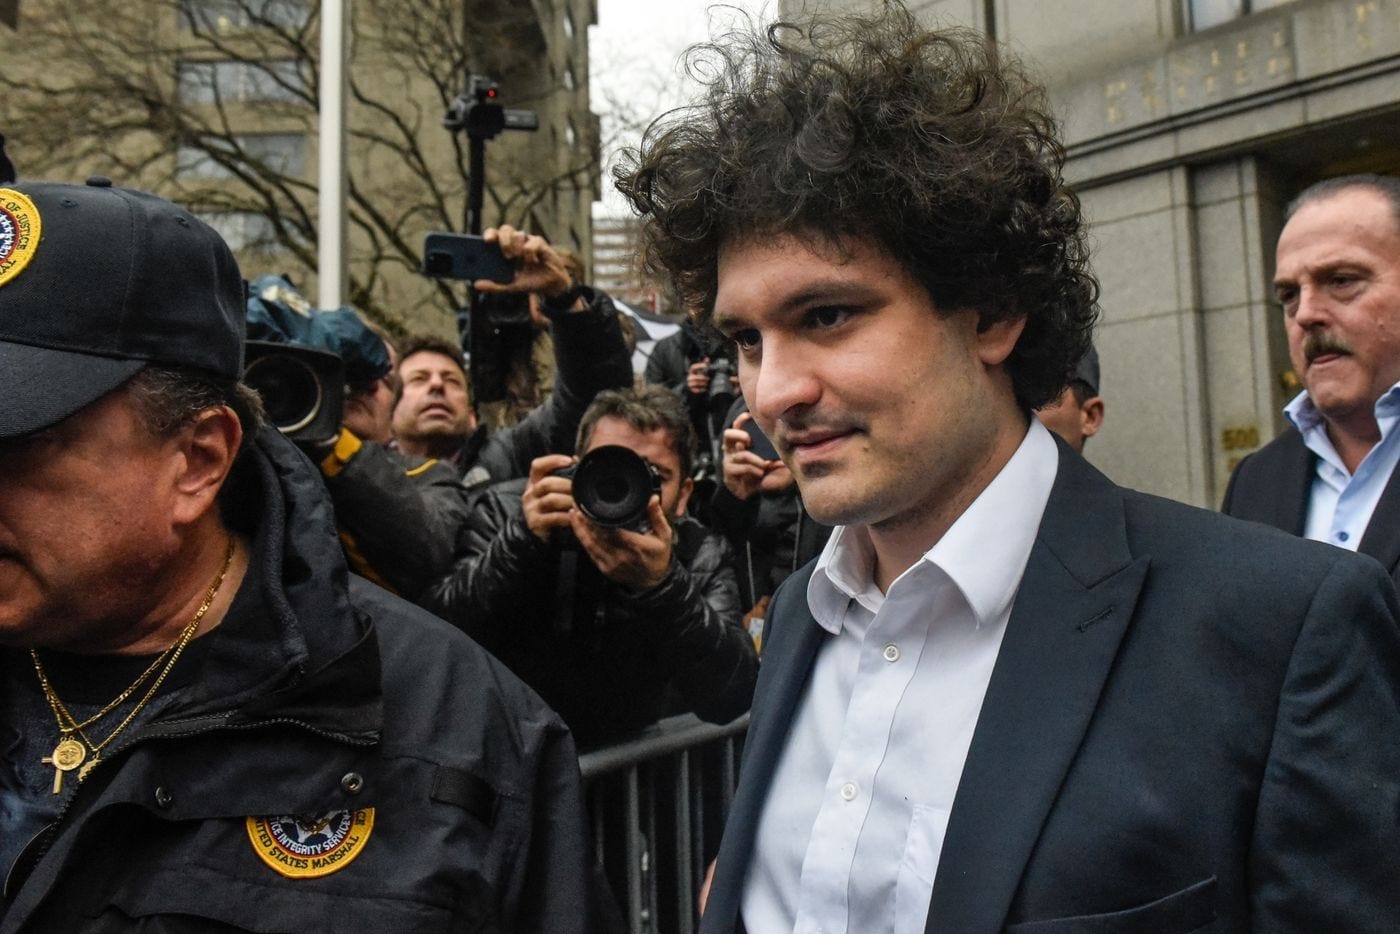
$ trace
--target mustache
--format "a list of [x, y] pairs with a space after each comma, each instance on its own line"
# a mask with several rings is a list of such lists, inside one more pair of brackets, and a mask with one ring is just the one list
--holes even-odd
[[1349, 344], [1342, 338], [1329, 332], [1322, 331], [1311, 332], [1305, 336], [1301, 347], [1305, 360], [1310, 363], [1319, 356], [1329, 354], [1335, 354], [1352, 355], [1353, 351]]

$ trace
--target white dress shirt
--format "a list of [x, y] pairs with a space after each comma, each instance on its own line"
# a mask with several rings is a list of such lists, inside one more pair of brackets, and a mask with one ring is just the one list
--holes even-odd
[[1400, 433], [1395, 430], [1400, 421], [1400, 386], [1398, 382], [1376, 401], [1374, 411], [1381, 435], [1380, 441], [1364, 456], [1354, 475], [1347, 470], [1326, 432], [1326, 423], [1305, 391], [1295, 397], [1284, 410], [1285, 415], [1300, 433], [1307, 448], [1317, 456], [1314, 475], [1311, 482], [1304, 537], [1356, 551], [1382, 494], [1400, 458]]
[[937, 543], [882, 594], [874, 582], [871, 542], [864, 527], [837, 527], [820, 557], [808, 586], [808, 604], [818, 624], [832, 633], [819, 652], [762, 812], [740, 910], [749, 933], [922, 934], [951, 806], [1006, 625], [1058, 467], [1058, 450], [1048, 431], [1033, 418], [1026, 436], [1010, 461]]

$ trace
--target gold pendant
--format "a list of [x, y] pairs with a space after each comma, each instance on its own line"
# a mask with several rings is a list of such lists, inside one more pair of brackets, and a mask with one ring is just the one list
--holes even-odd
[[78, 772], [78, 779], [80, 783], [85, 780], [90, 772], [100, 761], [100, 757], [94, 755], [94, 757], [83, 764]]
[[59, 794], [61, 790], [62, 777], [64, 773], [77, 768], [82, 764], [87, 755], [86, 746], [71, 737], [63, 737], [55, 748], [51, 756], [40, 759], [43, 764], [52, 765], [55, 769], [55, 776], [53, 790], [53, 794]]

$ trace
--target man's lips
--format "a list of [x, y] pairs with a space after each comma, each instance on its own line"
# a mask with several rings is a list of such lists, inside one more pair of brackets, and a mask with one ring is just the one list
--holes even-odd
[[439, 403], [429, 403], [420, 410], [420, 415], [441, 414], [451, 417], [455, 414], [449, 406]]
[[780, 439], [781, 446], [791, 452], [798, 462], [820, 458], [832, 452], [855, 433], [855, 429], [826, 429], [814, 430], [810, 429], [796, 432], [786, 433]]

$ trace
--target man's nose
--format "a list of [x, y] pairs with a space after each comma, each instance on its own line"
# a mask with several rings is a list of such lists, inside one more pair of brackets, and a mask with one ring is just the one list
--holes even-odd
[[821, 393], [821, 384], [810, 356], [802, 352], [795, 344], [778, 339], [765, 342], [760, 360], [753, 363], [747, 379], [743, 379], [746, 364], [741, 361], [741, 383], [747, 387], [746, 400], [755, 417], [771, 425], [816, 402]]
[[1329, 323], [1331, 319], [1331, 305], [1325, 291], [1309, 284], [1300, 285], [1293, 317], [1296, 324], [1303, 329], [1308, 329]]

